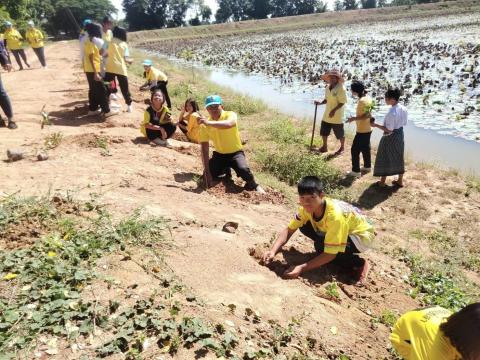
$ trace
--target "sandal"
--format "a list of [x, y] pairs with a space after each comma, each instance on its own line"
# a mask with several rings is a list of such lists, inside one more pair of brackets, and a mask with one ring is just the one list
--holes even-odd
[[17, 124], [13, 121], [9, 121], [7, 126], [9, 130], [10, 129], [16, 129], [18, 128]]
[[399, 183], [398, 180], [393, 180], [392, 183], [392, 185], [397, 187], [402, 188], [404, 187], [404, 185]]

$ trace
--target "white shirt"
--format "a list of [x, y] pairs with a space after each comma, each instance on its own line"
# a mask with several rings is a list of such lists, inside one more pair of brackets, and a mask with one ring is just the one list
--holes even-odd
[[396, 104], [390, 108], [389, 112], [385, 116], [384, 121], [384, 125], [388, 130], [392, 131], [403, 127], [407, 125], [408, 119], [408, 114], [407, 110], [404, 106], [400, 104]]

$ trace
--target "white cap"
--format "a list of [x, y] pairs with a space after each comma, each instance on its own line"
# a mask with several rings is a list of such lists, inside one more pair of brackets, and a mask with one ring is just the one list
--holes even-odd
[[27, 22], [28, 25], [33, 26], [34, 26], [34, 22], [31, 20]]

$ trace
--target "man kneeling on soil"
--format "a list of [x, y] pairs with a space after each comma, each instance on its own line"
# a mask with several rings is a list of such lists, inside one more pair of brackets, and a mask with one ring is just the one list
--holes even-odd
[[373, 227], [366, 217], [361, 214], [360, 210], [351, 205], [341, 201], [327, 198], [324, 193], [321, 181], [316, 176], [306, 176], [298, 183], [298, 190], [300, 207], [288, 226], [280, 234], [270, 250], [263, 255], [264, 264], [268, 265], [287, 242], [297, 229], [300, 229], [301, 233], [314, 241], [315, 250], [319, 255], [307, 262], [299, 265], [291, 266], [284, 272], [284, 277], [291, 279], [299, 277], [303, 273], [318, 268], [328, 263], [332, 262], [344, 269], [354, 282], [362, 282], [366, 278], [369, 266], [367, 261], [359, 256], [358, 253], [365, 251], [374, 238], [375, 234]]
[[[206, 98], [205, 105], [209, 115], [208, 119], [202, 116], [198, 120], [200, 127], [200, 133], [199, 138], [201, 145], [205, 179], [207, 188], [211, 185], [214, 179], [218, 180], [219, 177], [224, 176], [227, 180], [231, 178], [231, 169], [233, 168], [238, 176], [246, 182], [245, 189], [250, 191], [254, 190], [261, 193], [265, 192], [255, 181], [253, 174], [249, 168], [243, 151], [237, 124], [237, 113], [230, 111], [224, 111], [221, 97], [217, 95], [211, 95]], [[211, 159], [209, 159], [209, 140], [212, 140], [215, 150]]]

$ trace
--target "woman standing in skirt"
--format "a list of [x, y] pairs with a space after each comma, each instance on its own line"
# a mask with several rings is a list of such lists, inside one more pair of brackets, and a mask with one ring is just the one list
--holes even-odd
[[391, 183], [395, 186], [403, 188], [403, 175], [405, 171], [404, 154], [404, 136], [403, 127], [407, 125], [408, 115], [406, 108], [402, 105], [398, 103], [402, 92], [397, 88], [390, 89], [386, 92], [385, 97], [386, 103], [392, 106], [384, 119], [384, 125], [372, 124], [373, 127], [377, 127], [385, 132], [381, 139], [378, 148], [377, 155], [374, 167], [374, 175], [382, 178], [376, 183], [382, 187], [386, 186], [386, 177], [391, 176], [398, 175], [398, 178]]

